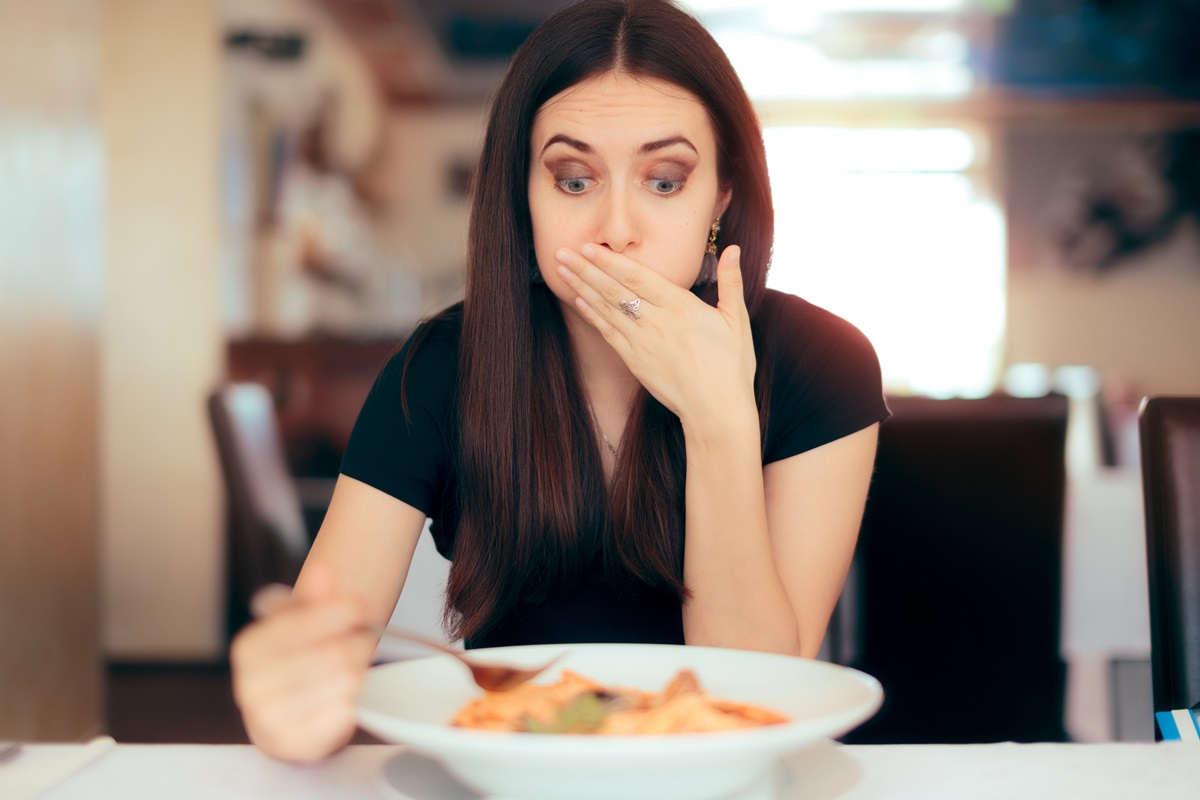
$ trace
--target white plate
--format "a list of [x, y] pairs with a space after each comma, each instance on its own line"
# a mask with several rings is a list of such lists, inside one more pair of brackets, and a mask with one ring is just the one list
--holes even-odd
[[499, 733], [452, 728], [445, 723], [464, 703], [480, 693], [464, 667], [447, 655], [380, 666], [370, 670], [359, 704], [359, 724], [385, 740], [408, 743], [415, 751], [437, 758], [457, 780], [481, 794], [511, 800], [662, 800], [712, 800], [742, 792], [774, 771], [780, 758], [815, 742], [844, 733], [874, 714], [882, 700], [882, 690], [875, 678], [832, 664], [785, 656], [726, 649], [659, 645], [574, 644], [500, 648], [472, 651], [479, 659], [524, 666], [539, 664], [567, 650], [565, 658], [538, 681], [553, 682], [564, 667], [604, 683], [659, 691], [681, 667], [694, 670], [703, 687], [714, 697], [762, 705], [790, 717], [790, 723], [748, 730], [718, 733], [607, 737]]
[[[843, 797], [862, 778], [862, 769], [858, 762], [828, 743], [818, 743], [781, 759], [776, 768], [751, 785], [726, 796], [725, 800], [836, 800]], [[486, 796], [464, 786], [434, 759], [407, 749], [386, 762], [379, 776], [378, 784], [384, 796], [396, 800], [487, 800]]]

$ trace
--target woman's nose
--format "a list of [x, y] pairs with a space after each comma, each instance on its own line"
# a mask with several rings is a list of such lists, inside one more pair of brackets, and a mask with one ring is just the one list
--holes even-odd
[[631, 245], [636, 243], [638, 238], [638, 227], [627, 196], [621, 191], [613, 191], [608, 194], [599, 210], [600, 216], [598, 222], [597, 241], [614, 251], [621, 252]]

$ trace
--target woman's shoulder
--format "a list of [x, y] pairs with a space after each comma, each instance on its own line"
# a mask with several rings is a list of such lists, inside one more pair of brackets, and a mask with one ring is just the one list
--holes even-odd
[[461, 304], [456, 304], [418, 323], [391, 358], [391, 362], [410, 368], [417, 363], [441, 366], [456, 364], [462, 329]]
[[418, 325], [404, 343], [389, 357], [363, 403], [343, 458], [341, 471], [430, 514], [440, 508], [440, 485], [454, 444], [455, 396], [459, 326], [453, 316], [443, 313]]
[[445, 309], [434, 316], [426, 319], [419, 323], [409, 338], [410, 342], [417, 343], [422, 347], [429, 346], [436, 350], [444, 351], [448, 349], [457, 350], [462, 332], [462, 304], [458, 303]]
[[437, 388], [446, 389], [453, 387], [457, 377], [458, 355], [462, 324], [461, 313], [457, 306], [453, 306], [430, 318], [421, 321], [390, 355], [380, 374], [379, 383], [392, 389], [399, 389], [402, 384], [420, 386], [424, 392]]
[[863, 356], [875, 359], [875, 350], [861, 330], [849, 321], [826, 309], [795, 295], [768, 289], [764, 297], [758, 320], [763, 334], [774, 347], [793, 358], [818, 357], [831, 351], [851, 349], [862, 351]]
[[820, 446], [887, 418], [889, 414], [883, 394], [880, 365], [873, 345], [857, 327], [839, 316], [804, 299], [779, 292], [768, 292], [759, 315], [760, 334], [765, 341], [771, 370], [771, 400], [768, 433], [764, 449], [764, 463], [780, 460]]

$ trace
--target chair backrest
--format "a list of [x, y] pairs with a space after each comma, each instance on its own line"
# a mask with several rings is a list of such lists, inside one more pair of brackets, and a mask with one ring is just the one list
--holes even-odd
[[1154, 711], [1188, 708], [1200, 702], [1200, 397], [1146, 397], [1138, 415], [1146, 528]]
[[309, 541], [298, 494], [285, 460], [272, 399], [266, 388], [255, 383], [229, 383], [221, 386], [209, 395], [208, 406], [226, 489], [229, 521], [228, 540], [230, 571], [230, 626], [232, 632], [248, 619], [248, 601], [255, 590], [268, 583], [279, 582], [290, 584], [295, 581], [309, 547]]
[[1065, 667], [1060, 656], [1061, 569], [1066, 476], [1065, 455], [1068, 403], [1062, 395], [1037, 398], [993, 397], [977, 399], [888, 398], [894, 416], [881, 426], [876, 463], [847, 597], [850, 653], [832, 655], [881, 679], [886, 698], [879, 714], [846, 737], [847, 742], [874, 743], [1053, 741], [1064, 740]]

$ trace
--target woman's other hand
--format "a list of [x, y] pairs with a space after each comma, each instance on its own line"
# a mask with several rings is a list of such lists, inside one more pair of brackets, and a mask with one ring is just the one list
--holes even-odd
[[262, 588], [251, 601], [258, 619], [242, 630], [234, 639], [230, 655], [235, 698], [251, 741], [271, 756], [288, 761], [310, 762], [325, 758], [349, 742], [356, 728], [356, 703], [374, 648], [374, 639], [364, 632], [370, 623], [362, 602], [339, 592], [332, 569], [319, 562], [308, 564], [294, 591], [279, 585]]
[[[578, 252], [563, 248], [556, 255], [560, 263], [559, 273], [577, 295], [576, 304], [580, 311], [614, 349], [640, 383], [680, 418], [687, 430], [689, 423], [722, 418], [738, 407], [756, 417], [753, 389], [756, 364], [750, 321], [744, 298], [738, 246], [725, 248], [717, 265], [718, 305], [714, 308], [645, 265], [601, 245], [587, 244]], [[621, 303], [640, 298], [636, 318], [622, 309]]]

